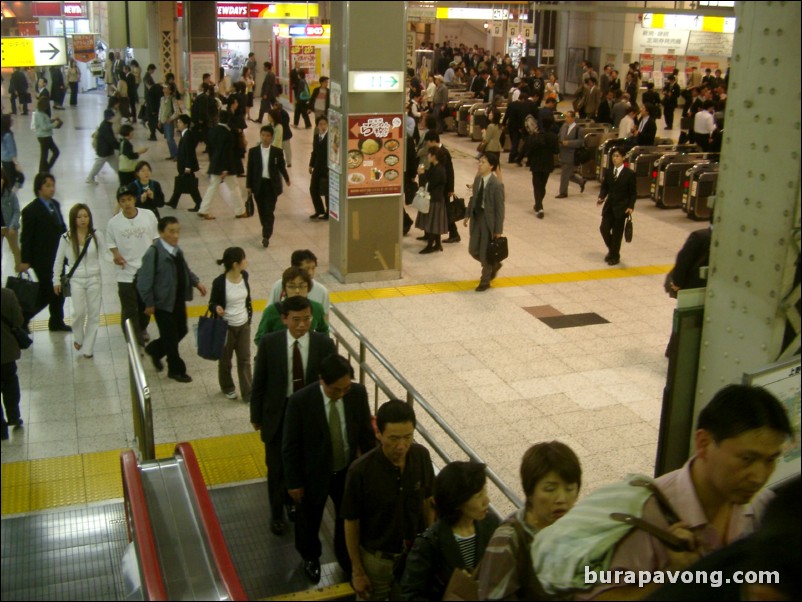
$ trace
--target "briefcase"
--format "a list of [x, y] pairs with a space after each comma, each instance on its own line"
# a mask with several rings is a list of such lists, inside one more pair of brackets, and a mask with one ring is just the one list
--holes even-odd
[[624, 238], [626, 243], [631, 243], [633, 238], [633, 224], [632, 219], [630, 214], [626, 221], [624, 231]]
[[19, 302], [22, 312], [31, 314], [38, 313], [37, 301], [39, 292], [40, 283], [32, 280], [28, 272], [23, 272], [16, 276], [8, 276], [6, 287], [14, 292]]
[[245, 212], [248, 217], [252, 217], [255, 213], [255, 203], [253, 194], [249, 192], [247, 199], [245, 203]]
[[466, 213], [466, 204], [464, 198], [455, 197], [447, 202], [447, 215], [449, 223], [454, 223], [465, 219]]
[[506, 237], [502, 236], [491, 240], [488, 244], [486, 262], [492, 265], [499, 263], [508, 257], [508, 241]]
[[182, 194], [191, 194], [196, 191], [198, 191], [198, 180], [194, 173], [186, 173], [175, 176], [174, 190], [178, 190]]

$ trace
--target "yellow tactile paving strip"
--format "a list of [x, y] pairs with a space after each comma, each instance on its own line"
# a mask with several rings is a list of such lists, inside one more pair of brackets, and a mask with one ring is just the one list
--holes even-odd
[[[120, 450], [107, 451], [23, 462], [2, 464], [0, 488], [2, 516], [123, 497], [119, 456]], [[265, 478], [267, 471], [264, 461], [264, 448], [257, 432], [198, 440], [192, 442], [207, 486]], [[492, 283], [495, 288], [540, 285], [664, 274], [671, 270], [672, 265], [650, 265], [628, 268], [618, 268], [498, 278]], [[478, 281], [474, 280], [331, 292], [331, 302], [338, 303], [457, 292], [474, 289]], [[173, 456], [175, 442], [156, 445], [156, 457], [161, 458]], [[101, 325], [119, 324], [119, 314], [106, 314], [101, 317]], [[206, 306], [190, 306], [187, 311], [191, 318], [205, 314]], [[32, 330], [47, 330], [47, 321], [31, 322]], [[262, 311], [267, 303], [263, 300], [254, 300], [254, 311]]]

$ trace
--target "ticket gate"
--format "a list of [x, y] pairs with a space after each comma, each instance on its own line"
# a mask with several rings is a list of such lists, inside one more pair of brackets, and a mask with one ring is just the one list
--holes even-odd
[[591, 159], [580, 166], [580, 173], [584, 178], [589, 179], [597, 178], [597, 151], [603, 141], [611, 135], [617, 135], [609, 133], [609, 128], [598, 123], [598, 127], [585, 129], [584, 139], [585, 145], [591, 152]]
[[653, 201], [661, 208], [677, 208], [682, 206], [683, 184], [686, 170], [697, 164], [706, 164], [718, 159], [718, 155], [712, 156], [708, 153], [690, 153], [688, 154], [672, 154], [661, 157], [654, 162], [654, 168], [652, 172], [651, 195]]
[[457, 132], [458, 136], [468, 136], [470, 129], [470, 117], [469, 113], [471, 108], [476, 102], [472, 100], [462, 100], [457, 107]]
[[660, 146], [637, 146], [633, 148], [627, 153], [626, 160], [629, 166], [636, 174], [636, 185], [638, 198], [650, 196], [651, 188], [651, 182], [650, 178], [654, 161], [663, 155], [669, 153], [674, 153], [691, 152], [699, 150], [696, 145], [664, 145]]
[[475, 103], [470, 110], [470, 139], [476, 142], [481, 141], [483, 137], [482, 130], [486, 128], [488, 123], [487, 114], [488, 104], [482, 103]]
[[687, 170], [684, 181], [683, 209], [691, 220], [708, 220], [712, 212], [712, 208], [708, 206], [708, 199], [716, 194], [717, 179], [719, 167], [719, 163], [709, 163], [696, 165]]

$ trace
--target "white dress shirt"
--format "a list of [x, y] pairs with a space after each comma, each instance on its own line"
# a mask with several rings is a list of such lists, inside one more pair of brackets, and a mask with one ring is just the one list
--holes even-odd
[[[288, 365], [288, 376], [287, 397], [291, 396], [294, 392], [293, 381], [293, 353], [295, 340], [286, 330]], [[308, 362], [310, 339], [308, 331], [296, 341], [298, 341], [305, 375]]]
[[269, 172], [269, 168], [270, 146], [266, 147], [260, 145], [260, 147], [262, 158], [262, 178], [266, 179], [270, 179]]

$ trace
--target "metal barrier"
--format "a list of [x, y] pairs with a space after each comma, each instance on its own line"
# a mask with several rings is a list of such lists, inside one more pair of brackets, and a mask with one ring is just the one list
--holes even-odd
[[125, 323], [125, 330], [127, 342], [129, 373], [129, 378], [134, 429], [135, 436], [137, 441], [140, 461], [155, 460], [155, 444], [150, 390], [147, 382], [141, 361], [135, 332], [129, 319]]
[[[345, 334], [337, 329], [335, 325], [330, 324], [330, 331], [334, 337], [338, 347], [342, 346], [348, 353], [349, 358], [357, 358], [359, 366], [358, 377], [361, 384], [365, 384], [366, 376], [370, 377], [374, 384], [374, 416], [377, 409], [380, 389], [389, 399], [398, 397], [366, 361], [368, 352], [406, 392], [406, 401], [421, 408], [459, 449], [472, 461], [485, 464], [488, 478], [514, 507], [519, 508], [525, 504], [488, 464], [473, 450], [423, 397], [395, 368], [382, 354], [344, 315], [336, 306], [331, 305], [330, 311], [358, 341], [358, 349], [346, 340]], [[417, 421], [416, 429], [421, 436], [445, 463], [453, 462], [453, 458], [426, 428]]]

